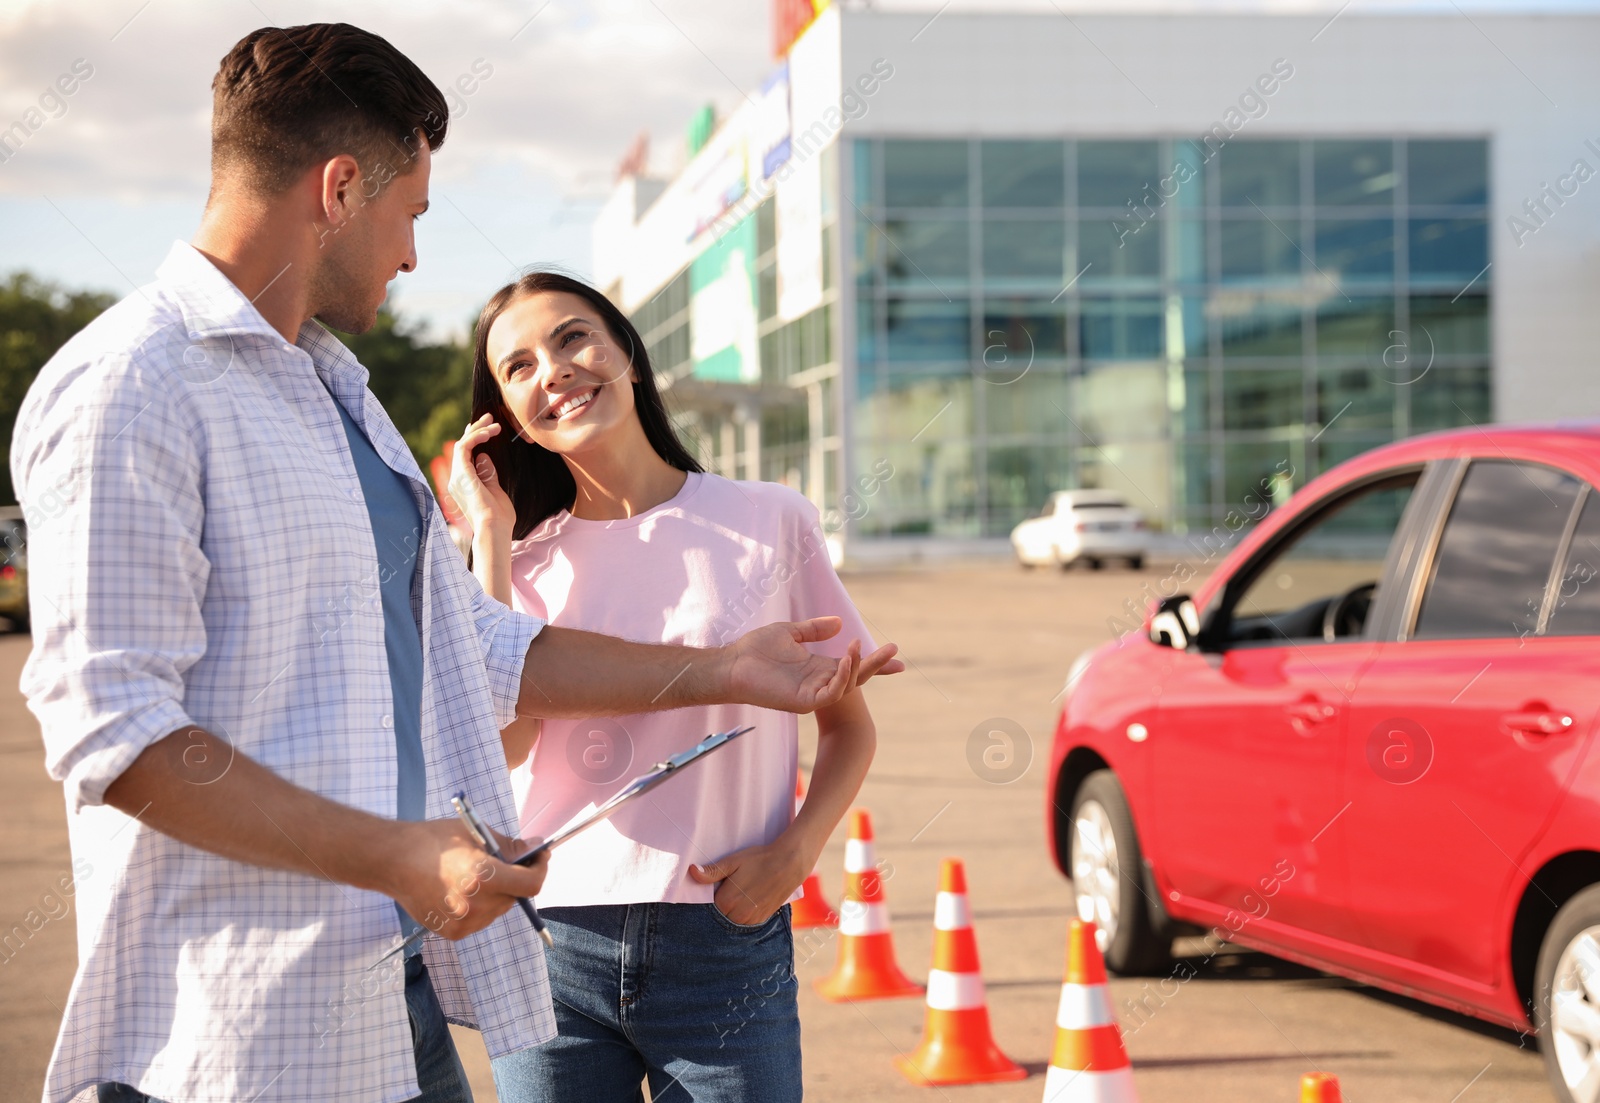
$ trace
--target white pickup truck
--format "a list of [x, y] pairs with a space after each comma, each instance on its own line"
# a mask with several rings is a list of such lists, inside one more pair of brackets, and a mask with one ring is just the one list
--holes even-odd
[[1064, 569], [1081, 560], [1092, 569], [1099, 569], [1107, 559], [1121, 559], [1134, 569], [1141, 569], [1148, 544], [1144, 517], [1116, 492], [1094, 489], [1081, 489], [1052, 493], [1041, 515], [1021, 522], [1011, 533], [1011, 541], [1019, 563], [1026, 568], [1053, 564]]

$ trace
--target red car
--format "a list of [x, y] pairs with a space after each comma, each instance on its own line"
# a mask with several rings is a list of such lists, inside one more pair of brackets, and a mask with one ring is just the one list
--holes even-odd
[[[1271, 509], [1273, 483], [1293, 471], [1283, 462], [1195, 554], [1148, 588], [1150, 615], [1073, 665], [1051, 755], [1048, 831], [1058, 868], [1072, 878], [1080, 915], [1099, 922], [1108, 963], [1122, 973], [1164, 968], [1174, 935], [1205, 928], [1228, 940], [1516, 1028], [1536, 1027], [1557, 1097], [1589, 1103], [1600, 1097], [1600, 756], [1589, 754], [1600, 712], [1600, 424], [1458, 430], [1406, 440], [1362, 455], [1311, 481], [1280, 509]], [[1204, 571], [1209, 553], [1255, 517], [1261, 519], [1189, 598], [1184, 584]]]

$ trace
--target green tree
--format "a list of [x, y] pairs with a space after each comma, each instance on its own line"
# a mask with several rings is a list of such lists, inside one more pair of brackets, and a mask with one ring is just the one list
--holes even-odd
[[9, 468], [9, 455], [14, 424], [20, 405], [39, 370], [66, 341], [117, 300], [114, 295], [89, 291], [67, 292], [51, 282], [42, 281], [24, 272], [17, 272], [0, 282], [0, 441], [6, 462], [0, 463], [0, 502], [14, 503], [16, 499]]
[[[369, 385], [390, 415], [425, 472], [428, 460], [439, 453], [445, 440], [457, 438], [470, 416], [471, 349], [456, 342], [426, 342], [417, 326], [407, 324], [385, 306], [371, 330], [359, 335], [337, 334], [370, 372]], [[43, 364], [71, 337], [117, 300], [113, 294], [84, 291], [72, 292], [19, 271], [0, 281], [0, 442], [8, 458], [15, 419], [22, 400]], [[0, 502], [15, 502], [8, 463], [0, 463]]]

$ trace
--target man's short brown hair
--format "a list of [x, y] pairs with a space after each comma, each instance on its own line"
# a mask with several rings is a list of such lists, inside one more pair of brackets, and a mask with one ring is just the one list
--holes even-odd
[[384, 179], [410, 171], [419, 130], [433, 151], [445, 141], [449, 110], [446, 100], [435, 84], [409, 59], [381, 37], [347, 24], [327, 23], [282, 28], [266, 27], [247, 34], [224, 58], [213, 82], [212, 177], [242, 174], [251, 188], [268, 194], [280, 193], [310, 167], [344, 153], [355, 157], [363, 172]]

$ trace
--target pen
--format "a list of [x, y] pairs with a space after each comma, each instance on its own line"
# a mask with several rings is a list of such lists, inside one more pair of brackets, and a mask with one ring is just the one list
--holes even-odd
[[[503, 861], [504, 857], [494, 838], [493, 833], [476, 814], [464, 792], [458, 792], [452, 799], [452, 803], [461, 819], [477, 843], [492, 857]], [[518, 897], [518, 903], [547, 947], [553, 946], [553, 939], [532, 901], [527, 898]], [[375, 968], [396, 955], [406, 952], [421, 942], [428, 932], [426, 928], [419, 928], [397, 946], [368, 968]]]
[[[461, 819], [475, 839], [491, 857], [504, 862], [504, 857], [491, 829], [478, 817], [464, 792], [458, 792], [451, 800]], [[553, 946], [553, 939], [532, 901], [525, 897], [518, 897], [517, 902], [547, 947]]]

